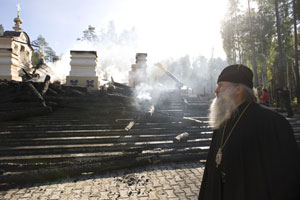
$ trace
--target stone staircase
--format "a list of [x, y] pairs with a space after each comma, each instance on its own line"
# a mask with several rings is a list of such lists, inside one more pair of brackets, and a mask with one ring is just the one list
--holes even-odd
[[[155, 106], [155, 110], [151, 116], [147, 110], [136, 106], [132, 98], [116, 94], [102, 94], [83, 97], [67, 97], [61, 98], [48, 97], [47, 101], [54, 101], [57, 105], [50, 114], [11, 121], [2, 121], [0, 131], [0, 168], [4, 172], [0, 177], [1, 184], [7, 184], [43, 181], [72, 176], [81, 174], [148, 164], [152, 164], [160, 162], [190, 160], [205, 160], [212, 133], [207, 124], [206, 114], [210, 101], [185, 98], [185, 102], [181, 95], [167, 94], [173, 98], [162, 99], [160, 105]], [[176, 143], [172, 142], [176, 136], [185, 132], [189, 133], [188, 141]], [[127, 130], [130, 123], [134, 125]]]

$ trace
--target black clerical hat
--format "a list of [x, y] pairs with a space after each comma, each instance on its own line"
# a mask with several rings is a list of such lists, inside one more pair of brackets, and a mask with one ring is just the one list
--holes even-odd
[[253, 75], [251, 69], [250, 69], [244, 65], [238, 64], [234, 64], [236, 65], [230, 65], [223, 69], [223, 70], [219, 76], [217, 82], [223, 81], [227, 81], [235, 83], [240, 83], [245, 85], [252, 89], [253, 87], [253, 81], [252, 83]]

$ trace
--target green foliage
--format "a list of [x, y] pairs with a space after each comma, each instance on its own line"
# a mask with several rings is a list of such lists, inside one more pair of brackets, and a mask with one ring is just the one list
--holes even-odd
[[[255, 9], [251, 8], [251, 21], [253, 33], [252, 36], [252, 40], [254, 40], [259, 86], [267, 88], [275, 88], [279, 81], [279, 76], [284, 77], [284, 85], [290, 85], [290, 89], [294, 95], [295, 89], [295, 73], [300, 73], [292, 71], [292, 67], [294, 60], [294, 45], [293, 18], [292, 0], [286, 1], [282, 0], [278, 0], [278, 10], [280, 23], [281, 37], [283, 71], [281, 74], [278, 69], [280, 64], [279, 60], [278, 37], [276, 30], [276, 21], [274, 0], [251, 0], [250, 3]], [[240, 6], [238, 0], [229, 0], [229, 9], [221, 27], [221, 34], [223, 41], [223, 47], [226, 54], [228, 63], [240, 63], [245, 64], [250, 67], [252, 67], [251, 59], [253, 59], [251, 48], [250, 37], [249, 16], [248, 9], [241, 11], [239, 10]], [[300, 1], [295, 0], [297, 13], [300, 13]], [[241, 57], [238, 59], [237, 49], [240, 53]]]
[[223, 44], [224, 50], [227, 56], [227, 60], [229, 64], [237, 63], [241, 63], [241, 33], [242, 35], [241, 28], [241, 17], [240, 19], [241, 12], [239, 8], [239, 1], [237, 0], [229, 0], [229, 9], [225, 19], [222, 24], [221, 31], [221, 32], [223, 39]]
[[89, 24], [88, 29], [87, 29], [83, 31], [83, 37], [76, 39], [82, 41], [87, 41], [96, 44], [101, 44], [102, 46], [117, 45], [132, 45], [136, 40], [137, 36], [135, 28], [133, 28], [130, 30], [125, 30], [119, 34], [117, 32], [113, 21], [110, 21], [105, 30], [102, 27], [98, 33], [96, 33], [96, 28], [90, 25]]
[[221, 32], [223, 39], [223, 47], [225, 52], [227, 56], [227, 60], [229, 64], [232, 64], [236, 62], [235, 59], [235, 44], [234, 35], [231, 23], [224, 23], [223, 21]]
[[33, 41], [32, 42], [34, 49], [34, 51], [32, 55], [32, 65], [35, 66], [39, 62], [40, 58], [44, 56], [45, 61], [48, 62], [54, 62], [58, 60], [59, 60], [59, 58], [56, 54], [54, 50], [50, 47], [49, 48], [48, 44], [43, 36], [39, 35], [37, 39]]
[[4, 28], [2, 24], [0, 24], [0, 36], [2, 36], [4, 32]]

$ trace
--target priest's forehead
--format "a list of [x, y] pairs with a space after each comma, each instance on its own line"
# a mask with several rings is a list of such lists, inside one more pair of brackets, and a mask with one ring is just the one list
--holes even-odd
[[232, 82], [226, 81], [221, 81], [217, 83], [217, 87], [225, 87], [223, 88], [227, 87], [225, 88], [230, 87], [231, 87], [236, 85], [237, 84]]

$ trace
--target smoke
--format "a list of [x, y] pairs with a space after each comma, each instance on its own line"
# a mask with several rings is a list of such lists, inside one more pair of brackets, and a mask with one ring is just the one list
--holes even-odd
[[146, 83], [142, 83], [138, 85], [135, 88], [135, 95], [139, 100], [144, 101], [151, 101], [153, 99], [151, 93], [153, 91], [153, 87]]
[[[166, 51], [165, 55], [160, 55], [152, 49], [140, 51], [138, 34], [134, 28], [117, 33], [113, 22], [109, 22], [107, 29], [101, 28], [98, 33], [96, 28], [89, 26], [88, 30], [84, 31], [84, 36], [75, 42], [75, 44], [62, 56], [61, 60], [54, 63], [47, 63], [52, 72], [51, 77], [51, 81], [59, 80], [61, 83], [65, 83], [65, 79], [70, 71], [70, 50], [78, 50], [97, 51], [98, 58], [98, 64], [96, 71], [100, 81], [100, 85], [107, 82], [112, 76], [115, 82], [128, 84], [129, 74], [131, 70], [131, 65], [136, 63], [136, 53], [147, 53], [146, 74], [141, 74], [142, 83], [137, 85], [135, 89], [135, 95], [139, 101], [150, 101], [154, 104], [156, 104], [160, 96], [170, 90], [177, 88], [176, 82], [162, 70], [157, 66], [157, 62], [187, 87], [192, 89], [196, 94], [202, 94], [213, 93], [217, 78], [220, 72], [227, 64], [224, 60], [217, 58], [208, 59], [201, 55], [192, 56], [190, 55], [185, 55], [173, 57], [168, 56]], [[175, 44], [170, 48], [177, 48]], [[157, 48], [160, 48], [158, 44]]]
[[134, 27], [130, 31], [124, 30], [118, 35], [115, 29], [113, 22], [109, 22], [107, 30], [101, 28], [99, 34], [97, 34], [88, 29], [90, 32], [84, 31], [84, 36], [76, 41], [72, 47], [66, 51], [59, 61], [52, 63], [46, 63], [51, 70], [51, 81], [60, 81], [61, 83], [65, 83], [66, 76], [68, 76], [71, 69], [70, 62], [70, 50], [75, 51], [77, 50], [82, 51], [96, 51], [98, 58], [98, 64], [96, 68], [96, 73], [102, 85], [101, 79], [108, 80], [111, 76], [116, 82], [127, 83], [128, 81], [128, 74], [131, 68], [131, 64], [135, 62], [136, 44], [136, 35]]
[[[189, 55], [185, 55], [177, 58], [170, 58], [153, 65], [149, 67], [147, 72], [150, 79], [149, 81], [151, 85], [154, 85], [158, 87], [164, 86], [164, 90], [174, 89], [178, 87], [178, 83], [166, 73], [157, 66], [158, 64], [160, 65], [185, 86], [185, 88], [190, 88], [196, 94], [213, 94], [218, 76], [223, 68], [227, 66], [227, 62], [219, 58], [214, 58], [208, 59], [201, 55], [193, 57]], [[160, 86], [156, 85], [160, 84]]]
[[51, 82], [59, 81], [62, 85], [63, 84], [66, 82], [66, 76], [68, 75], [71, 68], [70, 65], [70, 55], [68, 54], [64, 54], [61, 58], [61, 59], [53, 63], [54, 62], [49, 62], [48, 61], [47, 66], [49, 70], [47, 70], [48, 73], [51, 77]]

